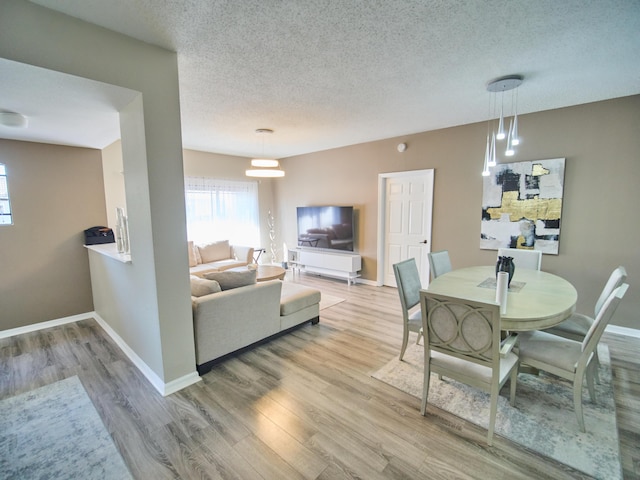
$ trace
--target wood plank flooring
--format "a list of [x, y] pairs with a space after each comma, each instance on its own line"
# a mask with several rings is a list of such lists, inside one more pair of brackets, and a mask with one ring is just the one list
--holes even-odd
[[[371, 374], [399, 353], [401, 338], [401, 314], [396, 290], [303, 275], [287, 279], [320, 288], [325, 293], [347, 299], [343, 302], [321, 312], [319, 325], [309, 325], [222, 363], [203, 376], [203, 381], [168, 397], [160, 396], [93, 319], [0, 340], [0, 398], [5, 398], [78, 374], [135, 479], [446, 479], [563, 479], [588, 477], [565, 466], [528, 451], [498, 436], [493, 447], [486, 446], [486, 432], [434, 407], [426, 417], [419, 415], [419, 400], [371, 378]], [[640, 478], [640, 366], [638, 340], [607, 334], [605, 340], [610, 346], [614, 376], [617, 417], [625, 479]], [[568, 407], [568, 421], [574, 421], [573, 410]]]

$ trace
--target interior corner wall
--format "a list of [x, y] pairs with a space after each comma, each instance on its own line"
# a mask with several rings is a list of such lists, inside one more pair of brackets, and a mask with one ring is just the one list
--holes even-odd
[[[640, 235], [637, 207], [640, 203], [640, 134], [640, 95], [518, 116], [522, 141], [512, 162], [557, 158], [566, 158], [563, 206], [559, 255], [543, 256], [543, 269], [568, 279], [578, 290], [577, 311], [592, 315], [595, 302], [612, 270], [619, 265], [626, 266], [631, 287], [613, 319], [612, 324], [639, 329], [640, 295], [640, 251], [636, 240]], [[431, 251], [449, 249], [454, 268], [495, 263], [496, 250], [481, 250], [479, 246], [482, 191], [482, 169], [487, 127], [485, 122], [389, 139], [288, 158], [280, 161], [288, 175], [273, 186], [278, 215], [282, 220], [284, 241], [296, 245], [296, 206], [319, 204], [337, 204], [354, 205], [357, 210], [357, 230], [356, 247], [363, 258], [362, 279], [377, 281], [377, 174], [435, 168], [432, 240]], [[400, 154], [395, 147], [403, 141], [409, 147]]]
[[[195, 353], [189, 289], [178, 80], [176, 54], [22, 0], [4, 0], [0, 5], [0, 57], [126, 88], [142, 93], [128, 113], [134, 117], [123, 123], [134, 129], [130, 132], [122, 132], [122, 138], [126, 191], [132, 247], [132, 262], [123, 268], [117, 267], [119, 277], [111, 280], [116, 285], [128, 284], [132, 288], [109, 300], [128, 306], [135, 306], [135, 310], [125, 310], [116, 318], [104, 319], [164, 384], [192, 375], [195, 371]], [[134, 213], [131, 209], [134, 201], [138, 205]]]
[[0, 330], [7, 330], [94, 311], [87, 253], [84, 247], [84, 230], [93, 226], [106, 225], [105, 204], [102, 186], [101, 154], [99, 150], [0, 139], [0, 162], [7, 166], [9, 191], [14, 225], [0, 226]]
[[[248, 181], [245, 172], [249, 165], [250, 159], [242, 157], [185, 149], [183, 152], [184, 176], [199, 176], [244, 181]], [[281, 179], [258, 179], [259, 211], [259, 217], [261, 236], [261, 246], [247, 245], [254, 247], [261, 247], [269, 251], [270, 240], [267, 219], [269, 210], [275, 211], [273, 192], [273, 184]], [[263, 255], [260, 261], [268, 256]]]
[[126, 197], [124, 177], [124, 170], [122, 154], [122, 145], [120, 140], [118, 140], [102, 150], [102, 163], [104, 183], [105, 200], [107, 212], [107, 224], [110, 228], [115, 229], [117, 223], [116, 212], [116, 208], [121, 207], [126, 213]]

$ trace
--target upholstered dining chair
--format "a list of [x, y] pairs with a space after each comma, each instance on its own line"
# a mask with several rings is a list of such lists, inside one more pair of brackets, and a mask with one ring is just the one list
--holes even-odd
[[519, 332], [519, 355], [521, 364], [530, 366], [542, 370], [569, 380], [573, 382], [573, 390], [574, 408], [580, 430], [585, 432], [582, 404], [582, 391], [585, 376], [591, 399], [595, 403], [594, 370], [596, 364], [594, 354], [603, 332], [628, 288], [628, 284], [625, 283], [615, 289], [606, 300], [588, 331], [582, 342], [578, 342], [541, 331]]
[[413, 257], [393, 265], [393, 269], [395, 277], [402, 310], [403, 320], [403, 339], [399, 359], [402, 360], [408, 343], [409, 332], [415, 332], [418, 334], [416, 344], [418, 344], [422, 335], [422, 326], [421, 313], [419, 308], [413, 308], [419, 305], [421, 284], [418, 268], [414, 258]]
[[510, 403], [514, 406], [518, 368], [518, 357], [512, 350], [518, 337], [509, 336], [501, 343], [500, 318], [500, 306], [494, 303], [483, 303], [435, 294], [426, 291], [421, 294], [422, 321], [424, 336], [424, 378], [421, 411], [422, 415], [426, 414], [431, 372], [436, 373], [459, 381], [490, 393], [490, 414], [487, 439], [488, 446], [492, 444], [499, 391], [510, 378]]
[[538, 250], [527, 250], [511, 248], [499, 248], [497, 256], [508, 256], [513, 258], [513, 262], [516, 268], [516, 273], [518, 268], [524, 268], [528, 269], [541, 270], [542, 255], [542, 251]]
[[448, 272], [452, 270], [449, 254], [447, 250], [441, 251], [428, 253], [428, 258], [431, 277], [432, 280], [443, 274]]
[[622, 266], [618, 266], [611, 274], [595, 304], [594, 313], [594, 318], [580, 313], [575, 313], [559, 324], [551, 328], [545, 330], [545, 332], [550, 333], [574, 340], [578, 341], [582, 341], [593, 323], [595, 317], [597, 317], [604, 303], [614, 290], [625, 282], [627, 277], [626, 269]]
[[[625, 282], [627, 278], [627, 274], [626, 270], [622, 265], [613, 270], [600, 295], [596, 302], [594, 310], [594, 317], [590, 317], [586, 315], [578, 313], [574, 313], [570, 317], [554, 327], [543, 330], [546, 332], [566, 338], [581, 342], [584, 338], [594, 322], [594, 318], [597, 317], [604, 303], [614, 290]], [[594, 378], [598, 381], [598, 371], [596, 366], [594, 373]], [[597, 356], [597, 348], [594, 352], [596, 357], [596, 365], [599, 365], [599, 360]]]

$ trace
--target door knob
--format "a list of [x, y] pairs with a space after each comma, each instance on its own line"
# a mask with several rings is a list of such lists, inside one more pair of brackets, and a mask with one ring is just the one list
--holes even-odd
[[423, 244], [427, 244], [428, 243], [426, 239], [421, 242], [419, 243]]

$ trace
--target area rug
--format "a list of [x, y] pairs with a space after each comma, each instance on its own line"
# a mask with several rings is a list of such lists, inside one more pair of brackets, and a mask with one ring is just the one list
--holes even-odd
[[321, 310], [332, 307], [333, 306], [344, 301], [346, 299], [322, 293], [319, 308]]
[[[599, 371], [600, 383], [596, 385], [596, 404], [592, 403], [585, 386], [583, 405], [586, 433], [580, 432], [573, 406], [572, 383], [542, 372], [538, 376], [521, 373], [518, 378], [515, 408], [508, 401], [509, 388], [507, 384], [501, 392], [496, 419], [495, 432], [542, 455], [547, 456], [597, 478], [606, 479], [621, 479], [621, 472], [609, 354], [607, 346], [602, 344], [598, 350], [601, 366]], [[427, 413], [433, 405], [484, 428], [488, 427], [490, 395], [479, 390], [449, 379], [439, 380], [436, 374], [431, 376]], [[408, 347], [402, 362], [397, 357], [373, 374], [373, 377], [421, 399], [423, 383], [423, 346], [414, 344]]]
[[107, 479], [120, 480], [133, 478], [129, 472], [78, 377], [74, 376], [46, 386], [0, 401], [0, 479], [42, 479], [46, 478], [65, 479]]

